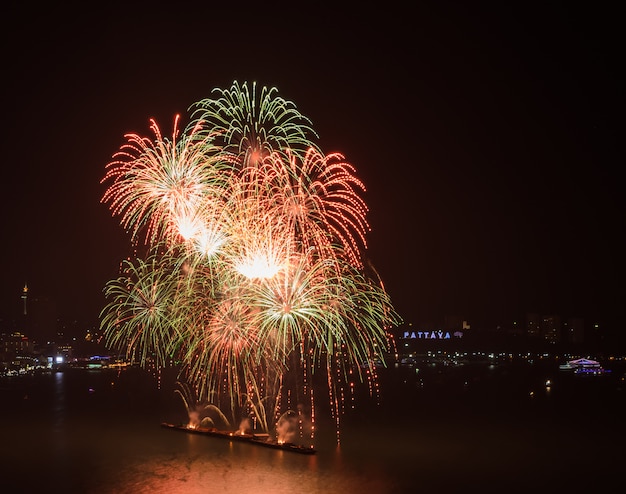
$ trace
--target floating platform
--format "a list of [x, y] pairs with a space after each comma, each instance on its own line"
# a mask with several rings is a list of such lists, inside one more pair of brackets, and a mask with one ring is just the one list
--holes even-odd
[[188, 433], [221, 438], [233, 441], [244, 442], [270, 448], [299, 453], [304, 454], [315, 454], [316, 450], [314, 448], [287, 442], [283, 443], [277, 441], [270, 438], [269, 434], [251, 434], [241, 433], [237, 431], [222, 431], [211, 428], [201, 428], [203, 427], [192, 428], [185, 425], [179, 425], [163, 422], [160, 426], [170, 429]]

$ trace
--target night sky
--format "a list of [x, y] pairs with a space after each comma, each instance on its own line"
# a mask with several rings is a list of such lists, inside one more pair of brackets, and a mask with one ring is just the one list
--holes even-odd
[[622, 192], [624, 83], [620, 16], [603, 2], [576, 7], [570, 2], [456, 5], [444, 2], [416, 2], [417, 8], [383, 3], [340, 10], [316, 3], [275, 6], [202, 7], [174, 1], [168, 6], [121, 7], [110, 3], [73, 7], [27, 4], [4, 7], [3, 50], [3, 218], [1, 314], [8, 317], [19, 310], [21, 288], [27, 281], [31, 294], [55, 299], [64, 317], [98, 318], [106, 281], [117, 276], [118, 263], [130, 250], [130, 239], [102, 203], [104, 168], [130, 131], [150, 137], [149, 118], [155, 118], [167, 136], [177, 113], [188, 123], [188, 106], [237, 81], [273, 86], [311, 120], [325, 152], [342, 152], [366, 184], [371, 227], [368, 254], [405, 321], [440, 321], [444, 315], [459, 315], [478, 328], [505, 324], [530, 312], [578, 317], [620, 330], [624, 300], [624, 200]]

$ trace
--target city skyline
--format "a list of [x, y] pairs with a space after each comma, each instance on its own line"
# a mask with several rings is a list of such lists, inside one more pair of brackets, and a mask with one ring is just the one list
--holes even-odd
[[[256, 80], [260, 85], [275, 86], [312, 120], [325, 152], [342, 152], [365, 184], [372, 230], [368, 235], [368, 254], [405, 321], [432, 320], [451, 313], [488, 326], [530, 312], [577, 317], [621, 330], [623, 289], [624, 205], [617, 174], [624, 155], [618, 144], [623, 91], [615, 57], [621, 36], [610, 12], [586, 11], [573, 6], [475, 7], [473, 12], [464, 8], [422, 4], [416, 14], [375, 10], [311, 12], [305, 17], [287, 11], [284, 18], [265, 9], [257, 12], [260, 24], [284, 26], [283, 37], [257, 42], [265, 51], [256, 52], [244, 37], [230, 36], [223, 26], [213, 25], [215, 39], [229, 39], [224, 45], [207, 42], [202, 25], [180, 10], [167, 18], [129, 7], [124, 17], [104, 10], [89, 18], [57, 10], [34, 20], [18, 5], [8, 9], [15, 31], [2, 34], [8, 49], [9, 88], [5, 93], [6, 192], [1, 203], [6, 212], [1, 313], [10, 315], [26, 282], [33, 294], [57, 300], [60, 314], [96, 318], [102, 305], [104, 283], [118, 275], [118, 262], [131, 252], [127, 236], [102, 203], [104, 167], [129, 131], [149, 136], [149, 118], [155, 118], [167, 136], [178, 113], [185, 118], [188, 106], [234, 80]], [[118, 30], [129, 34], [123, 41], [110, 34]]]
[[[570, 324], [578, 325], [587, 332], [602, 330], [605, 336], [615, 336], [614, 332], [608, 329], [595, 320], [587, 320], [576, 315], [569, 314], [541, 313], [527, 311], [511, 317], [496, 321], [493, 326], [482, 326], [462, 314], [441, 314], [434, 318], [428, 319], [411, 319], [403, 320], [395, 327], [394, 332], [411, 328], [421, 331], [452, 330], [469, 330], [473, 328], [473, 332], [495, 331], [514, 332], [519, 331], [533, 333], [529, 325], [538, 324], [538, 320], [556, 320], [561, 328], [565, 329]], [[38, 318], [40, 322], [47, 319], [48, 332], [55, 330], [55, 321], [58, 328], [66, 328], [70, 325], [74, 326], [74, 332], [82, 333], [96, 329], [98, 318], [80, 319], [74, 314], [62, 314], [58, 312], [56, 301], [44, 296], [33, 296], [26, 284], [22, 290], [19, 310], [14, 311], [15, 319], [3, 321], [0, 330], [27, 330], [29, 326], [23, 324], [28, 319]]]

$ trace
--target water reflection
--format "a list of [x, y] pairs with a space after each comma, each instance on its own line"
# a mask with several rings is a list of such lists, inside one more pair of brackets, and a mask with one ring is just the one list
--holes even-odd
[[317, 455], [300, 455], [198, 436], [174, 434], [164, 438], [172, 448], [171, 452], [150, 454], [120, 467], [115, 479], [100, 492], [117, 493], [122, 485], [130, 492], [143, 493], [167, 492], [176, 493], [222, 492], [227, 493], [305, 493], [336, 492], [349, 493], [362, 491], [375, 493], [398, 492], [393, 490], [394, 480], [378, 461], [378, 468], [368, 464], [369, 471], [354, 468], [354, 463], [345, 458], [340, 448]]
[[[0, 426], [4, 445], [0, 454], [4, 492], [89, 493], [264, 493], [355, 493], [458, 492], [470, 485], [509, 485], [504, 491], [511, 492], [511, 478], [517, 487], [542, 492], [554, 487], [563, 490], [619, 479], [625, 453], [614, 444], [626, 431], [623, 419], [626, 406], [622, 389], [609, 386], [612, 381], [574, 380], [572, 376], [521, 373], [500, 370], [479, 376], [467, 373], [434, 380], [422, 375], [412, 381], [399, 374], [383, 384], [382, 405], [366, 406], [362, 401], [343, 426], [341, 445], [337, 445], [333, 423], [317, 423], [316, 455], [301, 455], [217, 438], [177, 433], [159, 427], [162, 420], [186, 419], [186, 411], [179, 399], [147, 385], [138, 374], [76, 371], [2, 383]], [[581, 455], [581, 445], [595, 454]]]

